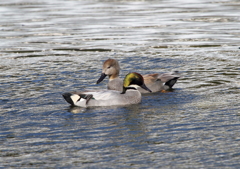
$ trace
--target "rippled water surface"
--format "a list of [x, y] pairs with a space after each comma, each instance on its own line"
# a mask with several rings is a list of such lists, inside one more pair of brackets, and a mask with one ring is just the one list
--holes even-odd
[[[201, 0], [186, 1], [182, 0], [152, 1], [131, 0], [127, 1], [92, 0], [71, 0], [67, 1], [59, 0], [40, 0], [36, 1], [24, 0], [0, 1], [0, 90], [1, 94], [0, 106], [1, 110], [0, 127], [0, 168], [7, 168], [11, 167], [20, 168], [240, 168], [240, 105], [239, 100], [240, 74], [240, 2], [236, 0]], [[138, 105], [116, 107], [72, 108], [63, 100], [61, 93], [74, 90], [99, 89], [106, 88], [107, 80], [96, 86], [96, 81], [100, 76], [102, 62], [109, 58], [115, 58], [121, 63], [121, 78], [128, 72], [135, 71], [143, 74], [150, 73], [158, 73], [178, 70], [182, 76], [174, 87], [173, 91], [166, 93], [158, 93], [143, 95], [142, 103]]]

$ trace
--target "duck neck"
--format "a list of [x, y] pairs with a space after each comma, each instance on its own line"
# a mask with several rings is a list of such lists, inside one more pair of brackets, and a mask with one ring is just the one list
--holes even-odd
[[121, 93], [121, 94], [125, 94], [128, 89], [138, 90], [134, 87], [123, 87], [123, 89]]
[[118, 78], [119, 74], [111, 74], [113, 75], [109, 75], [109, 79], [112, 80], [116, 78]]

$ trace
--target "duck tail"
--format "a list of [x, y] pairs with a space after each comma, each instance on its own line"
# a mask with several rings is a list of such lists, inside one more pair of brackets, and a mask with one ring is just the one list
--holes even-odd
[[73, 106], [74, 104], [74, 100], [73, 102], [71, 95], [72, 97], [72, 93], [63, 93], [62, 95], [65, 100], [70, 104]]
[[169, 89], [171, 89], [177, 81], [179, 77], [174, 77], [174, 78], [166, 82], [164, 85], [169, 87]]
[[93, 100], [93, 95], [91, 94], [85, 94], [69, 93], [63, 93], [62, 95], [65, 100], [70, 104], [73, 106], [76, 105], [74, 106], [86, 107], [88, 103], [92, 98]]

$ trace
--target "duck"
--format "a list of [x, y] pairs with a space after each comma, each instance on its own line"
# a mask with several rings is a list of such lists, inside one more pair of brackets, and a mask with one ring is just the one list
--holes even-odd
[[[149, 74], [143, 75], [144, 81], [144, 82], [149, 89], [153, 92], [161, 92], [159, 91], [166, 92], [167, 90], [171, 90], [174, 85], [180, 77], [178, 74], [178, 70], [174, 72], [159, 74], [160, 73]], [[101, 76], [99, 78], [96, 83], [98, 84], [104, 80], [107, 75], [109, 79], [107, 86], [108, 91], [109, 90], [113, 90], [122, 91], [122, 88], [123, 82], [119, 77], [120, 67], [118, 61], [112, 58], [108, 59], [103, 63]], [[137, 89], [142, 93], [151, 93], [147, 90], [145, 90], [141, 88]]]
[[151, 90], [147, 88], [144, 82], [144, 80], [141, 74], [134, 72], [130, 73], [128, 73], [125, 77], [122, 83], [122, 89], [121, 91], [113, 90], [103, 90], [95, 91], [71, 92], [67, 92], [62, 94], [63, 98], [71, 105], [73, 106], [84, 107], [105, 106], [113, 106], [124, 105], [137, 104], [141, 102], [141, 94], [138, 89], [138, 88], [142, 88], [143, 90], [147, 90], [148, 92], [152, 92]]

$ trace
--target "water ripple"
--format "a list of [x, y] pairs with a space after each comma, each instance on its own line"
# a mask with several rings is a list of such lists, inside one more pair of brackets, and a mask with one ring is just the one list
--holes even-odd
[[[239, 76], [239, 2], [230, 0], [218, 1], [181, 1], [177, 0], [169, 1], [111, 1], [107, 0], [89, 1], [50, 1], [42, 0], [35, 2], [9, 0], [5, 2], [0, 2], [1, 19], [0, 46], [0, 85], [1, 98], [0, 103], [1, 115], [0, 126], [0, 167], [5, 168], [13, 167], [18, 168], [107, 168], [111, 167], [116, 168], [158, 168], [239, 168], [239, 91], [240, 87]], [[69, 107], [60, 94], [66, 91], [106, 88], [107, 79], [96, 86], [96, 81], [101, 73], [102, 63], [109, 58], [114, 58], [119, 61], [121, 68], [120, 78], [129, 72], [135, 71], [143, 74], [179, 71], [181, 76], [171, 92], [143, 95], [141, 105], [86, 108]]]

